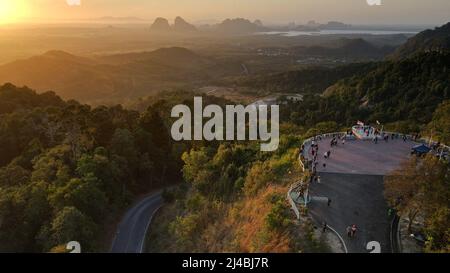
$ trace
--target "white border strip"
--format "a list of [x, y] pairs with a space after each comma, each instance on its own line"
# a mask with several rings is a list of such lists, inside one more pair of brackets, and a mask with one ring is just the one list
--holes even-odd
[[140, 244], [141, 244], [140, 252], [142, 255], [144, 248], [145, 244], [148, 234], [148, 230], [153, 218], [154, 218], [155, 214], [165, 205], [163, 204], [162, 204], [156, 209], [155, 209], [148, 221], [144, 234], [144, 236]]
[[347, 247], [345, 243], [345, 242], [342, 237], [336, 230], [331, 227], [332, 226], [327, 225], [327, 228], [334, 232], [337, 235], [341, 242], [344, 248], [345, 253], [347, 254], [348, 252]]

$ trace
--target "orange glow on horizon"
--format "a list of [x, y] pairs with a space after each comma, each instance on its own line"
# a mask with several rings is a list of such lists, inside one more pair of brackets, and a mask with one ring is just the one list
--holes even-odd
[[24, 19], [28, 12], [27, 6], [24, 0], [0, 0], [0, 24], [6, 24], [19, 22]]

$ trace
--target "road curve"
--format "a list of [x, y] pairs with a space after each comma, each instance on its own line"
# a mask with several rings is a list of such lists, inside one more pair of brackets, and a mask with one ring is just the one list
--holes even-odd
[[161, 195], [161, 191], [159, 191], [146, 197], [131, 208], [127, 212], [118, 227], [111, 249], [111, 253], [142, 253], [143, 251], [146, 235], [148, 227], [155, 213], [163, 204], [163, 199]]

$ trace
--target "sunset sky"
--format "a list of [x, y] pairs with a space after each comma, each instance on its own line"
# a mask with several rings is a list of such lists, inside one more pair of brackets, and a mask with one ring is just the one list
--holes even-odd
[[321, 22], [335, 20], [356, 24], [427, 24], [440, 25], [450, 20], [450, 0], [382, 0], [382, 6], [369, 6], [365, 0], [227, 0], [81, 0], [81, 6], [69, 6], [67, 2], [78, 0], [0, 0], [0, 24], [11, 23], [57, 21], [86, 19], [107, 16], [127, 17], [132, 16], [150, 20], [160, 16], [172, 19], [178, 15], [192, 21], [213, 19], [220, 20], [230, 17], [243, 17], [251, 19], [259, 19], [272, 23], [284, 23], [293, 21], [301, 23], [314, 19]]

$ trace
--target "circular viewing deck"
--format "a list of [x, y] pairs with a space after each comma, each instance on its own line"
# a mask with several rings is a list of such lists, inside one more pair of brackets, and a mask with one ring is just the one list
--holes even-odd
[[[319, 172], [333, 173], [354, 174], [379, 175], [384, 175], [398, 168], [401, 162], [407, 160], [410, 156], [411, 150], [417, 143], [408, 140], [404, 141], [401, 139], [390, 139], [386, 141], [380, 139], [378, 143], [372, 141], [348, 140], [343, 145], [341, 141], [338, 141], [338, 145], [331, 147], [330, 137], [318, 142], [319, 148], [317, 170]], [[307, 159], [312, 160], [313, 158], [310, 148], [305, 155]], [[330, 150], [330, 158], [325, 159], [324, 154]]]
[[[309, 212], [318, 227], [325, 222], [331, 227], [342, 237], [348, 251], [352, 253], [367, 253], [367, 244], [374, 241], [380, 244], [382, 252], [392, 252], [391, 233], [392, 216], [388, 214], [388, 207], [383, 194], [384, 187], [383, 182], [385, 175], [398, 168], [402, 162], [411, 157], [411, 150], [417, 143], [399, 136], [392, 138], [392, 134], [387, 140], [371, 141], [362, 140], [375, 137], [375, 131], [370, 130], [369, 136], [354, 139], [347, 136], [345, 142], [342, 141], [343, 133], [326, 135], [315, 141], [318, 146], [316, 170], [321, 182], [312, 182], [309, 186], [309, 194], [312, 201], [308, 204]], [[312, 161], [314, 157], [310, 142], [304, 146], [303, 155], [306, 160]], [[354, 224], [358, 227], [357, 235], [352, 239], [346, 235], [346, 228]], [[295, 201], [299, 201], [298, 195], [291, 194]], [[362, 132], [367, 134], [367, 128], [359, 128]], [[331, 145], [333, 138], [337, 141], [337, 145]], [[330, 150], [330, 157], [324, 156]]]

